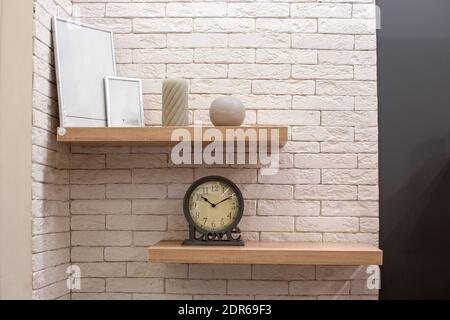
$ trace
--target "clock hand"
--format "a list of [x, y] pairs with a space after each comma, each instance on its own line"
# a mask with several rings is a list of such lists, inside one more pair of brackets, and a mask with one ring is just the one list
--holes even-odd
[[207, 202], [214, 208], [216, 205], [210, 202], [206, 197], [202, 196], [201, 197], [202, 199]]
[[223, 191], [222, 196], [222, 197], [227, 193], [230, 188], [229, 186], [227, 189]]
[[219, 205], [219, 204], [228, 200], [232, 198], [232, 196], [231, 196], [227, 198], [222, 200], [222, 201], [219, 202], [215, 204], [215, 206]]

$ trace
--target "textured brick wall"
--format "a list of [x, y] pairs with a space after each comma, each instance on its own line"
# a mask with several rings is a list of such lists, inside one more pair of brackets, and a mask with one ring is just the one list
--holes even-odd
[[56, 130], [58, 123], [58, 112], [51, 33], [51, 15], [66, 17], [71, 14], [72, 5], [70, 0], [35, 0], [34, 27], [34, 51], [33, 60], [34, 64], [33, 83], [32, 169], [33, 185], [32, 215], [33, 219], [32, 238], [33, 298], [38, 299], [54, 299], [70, 297], [66, 284], [67, 273], [65, 273], [70, 261], [70, 230], [69, 173], [68, 168], [70, 151], [68, 147], [56, 144]]
[[246, 123], [290, 125], [290, 140], [282, 152], [282, 170], [276, 176], [261, 176], [256, 166], [233, 168], [172, 166], [167, 149], [144, 147], [100, 147], [72, 146], [70, 160], [71, 261], [81, 267], [83, 278], [82, 289], [72, 292], [72, 298], [244, 298], [267, 297], [303, 299], [332, 298], [376, 298], [378, 293], [365, 288], [365, 268], [358, 267], [163, 265], [146, 263], [146, 247], [162, 239], [182, 239], [186, 237], [186, 225], [181, 208], [181, 200], [188, 185], [201, 176], [215, 174], [227, 176], [239, 184], [246, 200], [246, 211], [241, 226], [247, 239], [301, 241], [367, 242], [376, 244], [378, 240], [376, 48], [373, 0], [283, 1], [276, 2], [232, 1], [193, 2], [171, 1], [129, 1], [73, 0], [73, 15], [81, 21], [114, 29], [119, 75], [143, 78], [146, 121], [149, 126], [161, 124], [161, 83], [164, 78], [180, 77], [190, 79], [191, 120], [208, 122], [208, 107], [215, 97], [231, 93], [244, 101], [248, 109]]

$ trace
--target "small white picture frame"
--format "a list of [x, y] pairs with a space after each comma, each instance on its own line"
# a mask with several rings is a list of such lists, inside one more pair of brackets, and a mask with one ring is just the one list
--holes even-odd
[[107, 121], [108, 127], [144, 127], [145, 123], [143, 103], [142, 92], [142, 83], [140, 79], [136, 79], [119, 77], [105, 77], [105, 83], [106, 101]]

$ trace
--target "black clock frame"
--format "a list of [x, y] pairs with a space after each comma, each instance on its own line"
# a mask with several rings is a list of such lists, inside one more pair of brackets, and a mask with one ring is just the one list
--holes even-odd
[[[241, 232], [238, 225], [242, 218], [244, 210], [244, 200], [241, 192], [237, 185], [230, 180], [221, 176], [207, 176], [197, 180], [188, 188], [183, 201], [183, 209], [185, 217], [189, 224], [189, 238], [182, 243], [185, 245], [213, 245], [236, 246], [243, 246], [244, 242], [241, 238]], [[196, 188], [205, 183], [213, 181], [218, 181], [228, 185], [232, 188], [237, 197], [239, 206], [236, 218], [227, 228], [217, 232], [212, 232], [204, 229], [196, 225], [190, 213], [189, 206], [190, 197]]]

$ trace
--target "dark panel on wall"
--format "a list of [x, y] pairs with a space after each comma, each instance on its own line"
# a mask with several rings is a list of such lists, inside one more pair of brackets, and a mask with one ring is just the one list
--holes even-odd
[[380, 152], [380, 244], [385, 253], [385, 264], [382, 269], [381, 299], [450, 299], [450, 0], [377, 0], [381, 10], [381, 28], [378, 32]]

